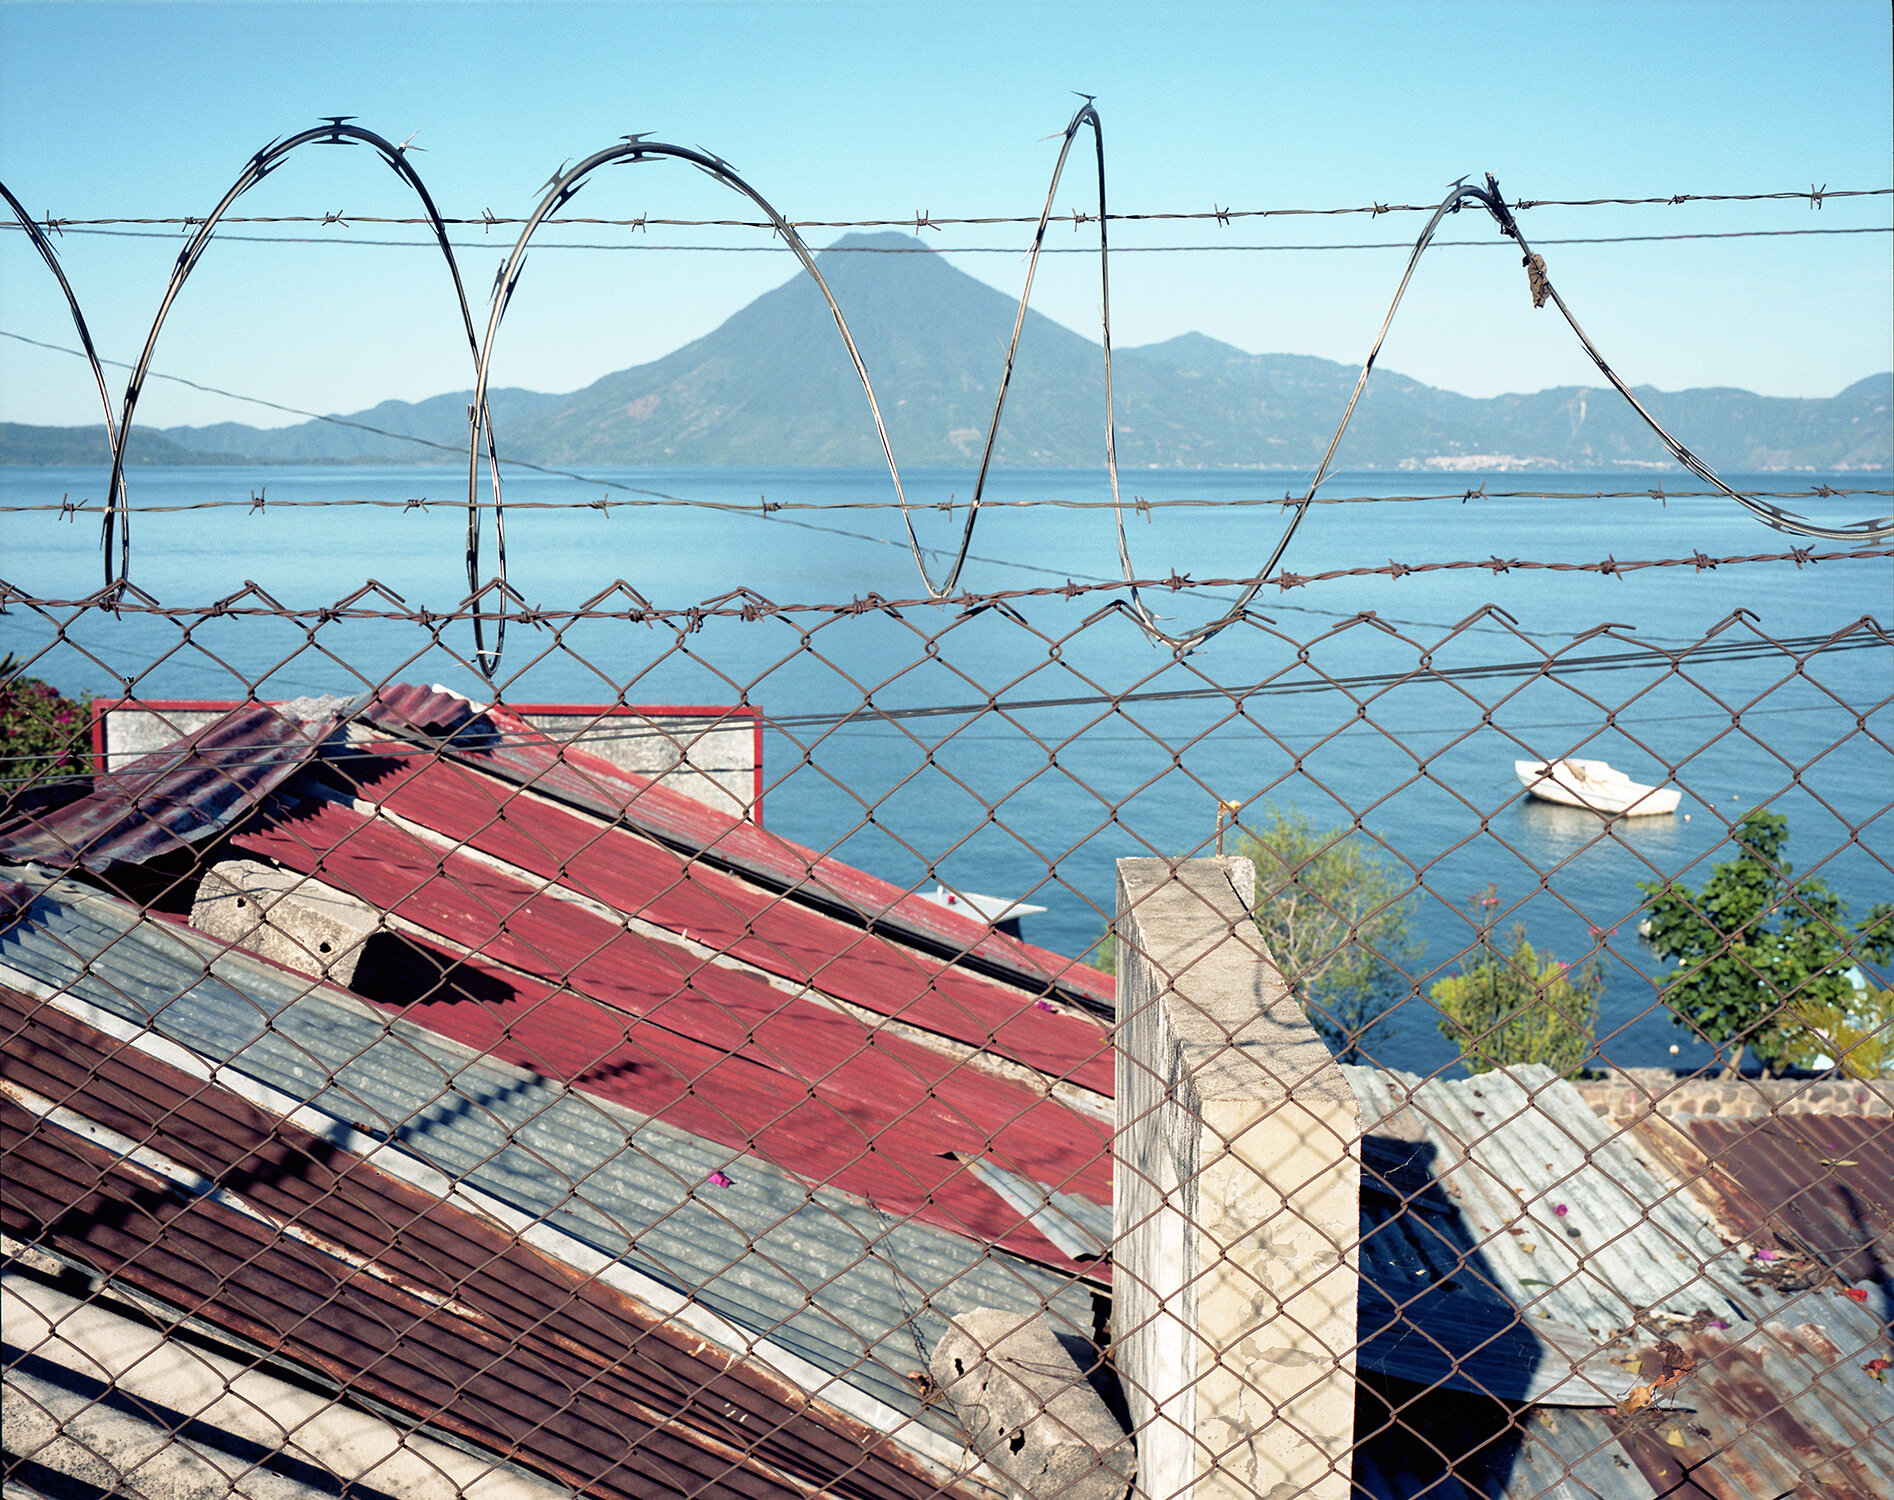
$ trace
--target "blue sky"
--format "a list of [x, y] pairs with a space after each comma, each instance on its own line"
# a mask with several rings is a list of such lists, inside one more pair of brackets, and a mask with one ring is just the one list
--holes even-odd
[[[525, 214], [550, 171], [633, 130], [723, 155], [793, 219], [1036, 212], [1075, 88], [1096, 94], [1106, 128], [1113, 209], [1167, 211], [1433, 201], [1458, 176], [1492, 170], [1509, 196], [1576, 198], [1889, 186], [1894, 145], [1889, 12], [1884, 0], [1613, 4], [1093, 4], [1078, 5], [0, 4], [0, 178], [36, 212], [76, 218], [204, 214], [259, 145], [336, 112], [426, 151], [414, 159], [447, 213]], [[1891, 365], [1890, 235], [1874, 234], [1545, 247], [1553, 278], [1609, 356], [1632, 380], [1665, 388], [1723, 383], [1792, 397], [1826, 395]], [[296, 406], [338, 412], [467, 386], [469, 361], [436, 259], [418, 250], [361, 245], [414, 231], [355, 226], [232, 226], [231, 234], [317, 238], [321, 244], [217, 243], [168, 322], [154, 368]], [[532, 259], [496, 362], [496, 382], [562, 391], [670, 351], [791, 273], [783, 254], [552, 249]], [[1114, 337], [1133, 345], [1197, 329], [1245, 348], [1360, 360], [1400, 274], [1400, 250], [1125, 254], [1113, 262]], [[1553, 312], [1531, 310], [1515, 253], [1443, 247], [1425, 263], [1383, 360], [1386, 367], [1475, 396], [1597, 380]], [[1534, 238], [1888, 226], [1890, 198], [1850, 201], [1534, 210], [1522, 222]], [[134, 358], [164, 287], [177, 240], [71, 234], [59, 251], [107, 356]], [[406, 192], [366, 151], [305, 150], [242, 201], [241, 214], [409, 214]], [[1124, 227], [1121, 245], [1286, 245], [1412, 239], [1419, 219], [1397, 215]], [[80, 362], [0, 339], [0, 415], [19, 422], [89, 422], [99, 410]], [[608, 217], [730, 215], [739, 202], [679, 166], [606, 174], [574, 206]], [[0, 329], [71, 344], [57, 294], [16, 233], [0, 237]], [[1026, 229], [999, 225], [931, 236], [965, 270], [1016, 294]], [[1096, 334], [1095, 266], [1069, 255], [1043, 269], [1035, 306], [1084, 333]], [[155, 382], [139, 408], [142, 422], [281, 421], [259, 409]], [[746, 230], [566, 231], [586, 243], [723, 246], [761, 243]], [[507, 233], [466, 230], [469, 291], [483, 299]], [[1077, 170], [1062, 203], [1090, 209], [1089, 171]], [[1492, 240], [1488, 224], [1463, 214], [1451, 237]]]

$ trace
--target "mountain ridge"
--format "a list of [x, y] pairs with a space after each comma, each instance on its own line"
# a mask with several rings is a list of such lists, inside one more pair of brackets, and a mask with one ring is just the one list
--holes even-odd
[[[488, 397], [502, 454], [544, 464], [869, 467], [883, 461], [862, 390], [815, 285], [800, 273], [671, 353], [559, 395], [508, 388]], [[869, 368], [898, 462], [910, 466], [966, 465], [978, 459], [1018, 305], [905, 234], [848, 235], [817, 257]], [[1113, 351], [1118, 459], [1126, 468], [1308, 468], [1321, 458], [1359, 369], [1310, 355], [1252, 354], [1195, 330], [1151, 345]], [[1458, 395], [1381, 368], [1370, 382], [1336, 462], [1351, 470], [1668, 470], [1674, 462], [1628, 405], [1609, 388], [1571, 386], [1485, 398]], [[1859, 379], [1832, 398], [1770, 398], [1727, 386], [1668, 392], [1638, 387], [1639, 400], [1711, 465], [1736, 471], [1882, 471], [1894, 466], [1894, 371]], [[227, 423], [135, 434], [132, 461], [180, 463], [192, 452], [211, 462], [308, 463], [446, 462], [438, 451], [361, 430], [401, 432], [464, 452], [467, 391], [410, 402], [389, 401], [342, 419], [268, 430]], [[1095, 467], [1102, 463], [1104, 394], [1100, 345], [1029, 309], [995, 455], [1003, 466]], [[0, 428], [0, 463], [88, 462], [45, 455], [104, 447], [102, 429], [20, 428]]]

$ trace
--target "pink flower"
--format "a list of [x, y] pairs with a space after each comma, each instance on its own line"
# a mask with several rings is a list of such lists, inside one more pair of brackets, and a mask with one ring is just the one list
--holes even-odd
[[1772, 1261], [1777, 1258], [1775, 1251], [1765, 1248], [1759, 1248], [1756, 1252], [1756, 1258], [1761, 1261]]
[[1559, 1204], [1555, 1206], [1555, 1214], [1560, 1217], [1564, 1217], [1568, 1215], [1570, 1210], [1568, 1206], [1564, 1204]]
[[1035, 1002], [1037, 1009], [1051, 1013], [1057, 1013], [1057, 1007], [1047, 1000], [1041, 999]]
[[732, 1186], [732, 1179], [719, 1170], [713, 1170], [706, 1179], [709, 1184], [726, 1188]]

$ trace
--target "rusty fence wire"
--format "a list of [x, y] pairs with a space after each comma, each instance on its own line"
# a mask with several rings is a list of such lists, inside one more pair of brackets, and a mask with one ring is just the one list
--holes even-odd
[[[1771, 632], [1742, 608], [1680, 640], [1606, 622], [1553, 637], [1492, 606], [1439, 628], [1363, 613], [1289, 625], [1252, 610], [1202, 650], [1153, 648], [1118, 584], [786, 607], [746, 593], [670, 611], [623, 589], [566, 611], [528, 610], [499, 591], [440, 614], [373, 585], [321, 609], [285, 605], [257, 588], [201, 608], [165, 606], [129, 587], [63, 601], [8, 586], [1, 870], [7, 1495], [1252, 1497], [1879, 1496], [1894, 1488], [1888, 1325], [1894, 1313], [1894, 937], [1889, 624], [1873, 616]], [[1801, 552], [1796, 588], [1886, 573], [1886, 557]], [[482, 681], [472, 613], [514, 624], [507, 678]]]

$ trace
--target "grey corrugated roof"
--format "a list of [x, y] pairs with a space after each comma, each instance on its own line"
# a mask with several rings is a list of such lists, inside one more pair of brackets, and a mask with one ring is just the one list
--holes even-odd
[[[1635, 1323], [1639, 1310], [1662, 1310], [1684, 1320], [1702, 1312], [1727, 1319], [1742, 1312], [1731, 1291], [1743, 1264], [1697, 1207], [1683, 1200], [1640, 1159], [1627, 1141], [1593, 1114], [1569, 1083], [1536, 1064], [1464, 1080], [1430, 1079], [1364, 1067], [1344, 1068], [1362, 1106], [1364, 1133], [1376, 1141], [1432, 1147], [1426, 1168], [1455, 1210], [1478, 1255], [1477, 1288], [1542, 1319], [1605, 1338]], [[1458, 1254], [1443, 1237], [1410, 1232], [1376, 1250], [1379, 1264], [1398, 1281], [1456, 1275]]]
[[985, 1306], [1031, 1312], [1046, 1303], [1071, 1331], [1090, 1336], [1090, 1290], [1056, 1273], [924, 1225], [885, 1222], [874, 1207], [827, 1188], [809, 1186], [767, 1163], [472, 1053], [418, 1026], [382, 1015], [352, 996], [298, 978], [63, 880], [44, 888], [25, 918], [0, 933], [0, 963], [52, 990], [64, 992], [353, 1126], [394, 1143], [451, 1177], [657, 1280], [943, 1434], [954, 1431], [942, 1414], [923, 1407], [915, 1377], [924, 1368], [909, 1322], [930, 1350], [955, 1311]]
[[[1681, 1465], [1713, 1496], [1894, 1494], [1894, 1451], [1885, 1434], [1890, 1390], [1862, 1366], [1887, 1351], [1894, 1298], [1885, 1287], [1854, 1288], [1861, 1301], [1834, 1284], [1786, 1294], [1759, 1283], [1743, 1246], [1724, 1242], [1708, 1208], [1638, 1155], [1636, 1138], [1598, 1118], [1570, 1084], [1538, 1066], [1445, 1081], [1351, 1066], [1344, 1069], [1363, 1107], [1364, 1145], [1363, 1275], [1398, 1300], [1413, 1297], [1421, 1325], [1436, 1330], [1444, 1319], [1427, 1313], [1426, 1287], [1457, 1276], [1469, 1298], [1522, 1312], [1521, 1329], [1567, 1325], [1600, 1342], [1630, 1330], [1610, 1358], [1650, 1351], [1666, 1335], [1698, 1362], [1696, 1370], [1630, 1420], [1597, 1408], [1541, 1409], [1515, 1425], [1495, 1424], [1489, 1404], [1449, 1391], [1431, 1392], [1409, 1411], [1409, 1427], [1374, 1442], [1354, 1471], [1356, 1486], [1377, 1500], [1451, 1500], [1460, 1495], [1650, 1500], [1650, 1473]], [[1476, 1484], [1445, 1473], [1440, 1455], [1471, 1453], [1483, 1438], [1492, 1463]], [[1413, 1373], [1420, 1384], [1436, 1378], [1421, 1359]], [[1546, 1349], [1540, 1373], [1555, 1367], [1558, 1350]]]

